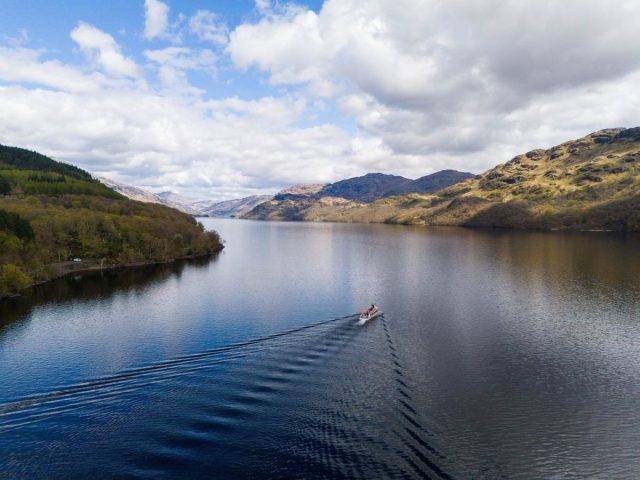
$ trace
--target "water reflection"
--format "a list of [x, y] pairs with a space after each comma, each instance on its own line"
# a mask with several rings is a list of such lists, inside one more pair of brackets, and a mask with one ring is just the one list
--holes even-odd
[[3, 334], [11, 328], [15, 328], [17, 323], [22, 320], [27, 320], [34, 310], [41, 306], [55, 307], [70, 303], [105, 300], [122, 292], [143, 296], [150, 286], [166, 281], [170, 277], [180, 278], [186, 268], [203, 268], [216, 261], [219, 254], [195, 259], [183, 260], [165, 264], [142, 266], [116, 270], [109, 270], [86, 273], [82, 275], [68, 276], [31, 288], [19, 297], [0, 299], [0, 342]]

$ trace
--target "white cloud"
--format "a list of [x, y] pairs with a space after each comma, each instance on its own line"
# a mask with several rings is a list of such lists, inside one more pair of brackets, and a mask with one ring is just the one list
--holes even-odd
[[262, 13], [265, 13], [270, 11], [271, 7], [271, 1], [269, 0], [255, 0], [255, 6], [258, 11]]
[[118, 76], [137, 77], [139, 73], [138, 67], [134, 61], [122, 55], [120, 48], [112, 36], [93, 26], [84, 22], [80, 22], [76, 28], [71, 32], [71, 37], [88, 57], [103, 69], [106, 73]]
[[213, 76], [217, 73], [215, 66], [217, 58], [213, 51], [206, 49], [193, 49], [185, 47], [177, 47], [173, 46], [157, 50], [146, 50], [144, 53], [146, 58], [154, 64], [158, 71], [158, 75], [162, 85], [166, 88], [172, 89], [174, 94], [181, 92], [189, 94], [200, 94], [204, 91], [193, 87], [188, 83], [187, 72], [191, 70], [204, 71]]
[[327, 74], [326, 69], [331, 53], [320, 34], [319, 19], [315, 12], [295, 10], [281, 15], [272, 15], [265, 17], [257, 24], [246, 24], [238, 26], [231, 34], [228, 52], [237, 67], [245, 70], [254, 65], [263, 71], [268, 71], [271, 75], [271, 81], [275, 84], [283, 85], [301, 83], [312, 83], [321, 82]]
[[192, 33], [202, 40], [208, 41], [215, 44], [224, 45], [228, 42], [228, 28], [218, 17], [214, 12], [203, 10], [199, 10], [189, 19], [189, 28]]
[[13, 47], [19, 47], [24, 45], [28, 42], [29, 38], [29, 34], [26, 28], [21, 28], [17, 35], [13, 36], [5, 36], [5, 41], [6, 39], [7, 44]]
[[145, 0], [145, 23], [144, 36], [148, 39], [154, 39], [164, 34], [168, 26], [169, 6], [159, 0]]
[[214, 53], [208, 49], [193, 49], [185, 47], [177, 47], [173, 46], [157, 50], [146, 50], [144, 53], [148, 59], [160, 65], [167, 66], [182, 70], [204, 70], [214, 72], [216, 58]]
[[[58, 63], [53, 67], [32, 51], [12, 50], [12, 61], [19, 60], [31, 69], [40, 68], [49, 75], [47, 89], [19, 84], [36, 74], [13, 76], [21, 81], [15, 82], [0, 75], [6, 86], [0, 86], [0, 142], [30, 148], [73, 163], [93, 172], [138, 185], [144, 185], [159, 190], [173, 189], [196, 196], [217, 198], [274, 191], [285, 185], [301, 181], [326, 181], [358, 173], [361, 167], [350, 160], [355, 156], [352, 137], [343, 130], [329, 124], [301, 127], [298, 123], [305, 115], [308, 107], [304, 98], [294, 96], [266, 97], [250, 101], [234, 98], [207, 100], [198, 95], [185, 96], [177, 89], [157, 91], [139, 82], [110, 81], [105, 77], [84, 76], [78, 68]], [[172, 47], [146, 53], [151, 62], [179, 69], [199, 68], [204, 63], [198, 53], [183, 48]], [[63, 80], [72, 74], [79, 80], [85, 79], [91, 88], [81, 89]], [[61, 79], [52, 80], [57, 68], [62, 72]]]
[[97, 84], [99, 77], [95, 76], [91, 77], [84, 74], [55, 60], [46, 61], [41, 59], [44, 52], [20, 47], [11, 48], [0, 47], [0, 80], [7, 82], [25, 82], [68, 91], [76, 91], [81, 92], [94, 91], [99, 88]]
[[[517, 152], [534, 140], [547, 144], [558, 135], [538, 135], [540, 123], [547, 125], [547, 132], [562, 132], [573, 136], [609, 126], [599, 112], [608, 111], [611, 96], [603, 93], [623, 84], [627, 90], [617, 90], [620, 96], [634, 95], [624, 77], [640, 70], [640, 41], [635, 20], [640, 14], [639, 2], [625, 1], [613, 8], [597, 0], [556, 0], [540, 2], [490, 0], [480, 3], [467, 0], [366, 0], [327, 0], [318, 13], [297, 7], [266, 12], [257, 22], [240, 25], [231, 33], [228, 51], [236, 67], [245, 70], [254, 67], [268, 74], [272, 85], [305, 86], [311, 95], [333, 95], [346, 114], [355, 115], [360, 131], [381, 139], [394, 153], [421, 157], [424, 166], [442, 163], [443, 157], [459, 168], [483, 168], [505, 159], [493, 155], [512, 152], [515, 137], [520, 139]], [[551, 97], [573, 113], [536, 119], [523, 113], [542, 108]], [[640, 115], [616, 110], [609, 121], [640, 123]], [[592, 101], [590, 112], [573, 108], [566, 98], [578, 103], [587, 96]], [[596, 95], [588, 92], [605, 85]]]

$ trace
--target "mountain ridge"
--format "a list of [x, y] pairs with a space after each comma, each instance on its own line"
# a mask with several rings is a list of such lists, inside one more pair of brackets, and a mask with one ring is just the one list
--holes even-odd
[[474, 174], [458, 171], [451, 169], [446, 169], [430, 174], [424, 176], [390, 190], [385, 193], [384, 197], [413, 193], [429, 193], [437, 191], [470, 178], [475, 178]]
[[401, 176], [378, 173], [368, 173], [358, 177], [350, 178], [331, 183], [322, 188], [316, 195], [320, 197], [335, 197], [367, 203], [383, 197], [388, 192], [403, 185], [409, 184], [411, 180]]
[[448, 225], [505, 228], [640, 231], [640, 127], [604, 129], [547, 149], [537, 149], [524, 153], [477, 176], [429, 194], [409, 194], [383, 198], [367, 204], [351, 201], [335, 203], [314, 201], [300, 202], [283, 202], [279, 205], [259, 206], [245, 217], [254, 219], [394, 223], [420, 225]]
[[412, 180], [401, 176], [378, 173], [370, 173], [357, 177], [350, 178], [322, 186], [318, 184], [312, 184], [313, 189], [303, 185], [299, 188], [285, 189], [274, 196], [272, 200], [262, 203], [242, 217], [249, 219], [274, 220], [304, 220], [304, 211], [316, 206], [326, 208], [331, 206], [342, 207], [352, 202], [359, 204], [368, 204], [383, 198], [396, 195], [400, 192], [407, 191], [414, 193], [425, 193], [444, 188], [462, 180], [475, 177], [471, 173], [448, 170], [444, 170]]

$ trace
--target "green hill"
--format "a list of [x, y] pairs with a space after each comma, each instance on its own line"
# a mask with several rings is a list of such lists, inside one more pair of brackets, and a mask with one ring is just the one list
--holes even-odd
[[180, 258], [206, 255], [222, 249], [222, 244], [216, 232], [206, 232], [191, 216], [161, 205], [143, 203], [129, 200], [93, 178], [88, 172], [28, 150], [0, 145], [0, 297], [17, 293], [25, 287], [77, 270], [135, 264], [165, 262]]
[[350, 201], [313, 201], [263, 204], [248, 214], [250, 218], [356, 222], [379, 222], [424, 225], [451, 225], [505, 228], [640, 231], [640, 128], [601, 130], [576, 140], [570, 141], [546, 150], [539, 149], [521, 155], [478, 176], [430, 194], [412, 194], [389, 197], [367, 204]]

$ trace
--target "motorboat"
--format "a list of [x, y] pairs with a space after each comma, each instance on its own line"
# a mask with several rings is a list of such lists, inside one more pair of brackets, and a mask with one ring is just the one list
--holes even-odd
[[367, 322], [372, 319], [377, 317], [382, 314], [382, 313], [378, 307], [374, 307], [373, 309], [369, 309], [365, 311], [360, 313], [359, 318], [358, 324], [361, 325], [365, 324]]

